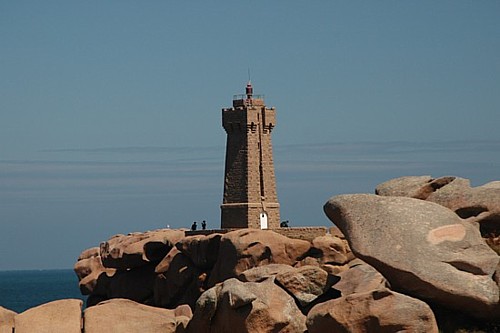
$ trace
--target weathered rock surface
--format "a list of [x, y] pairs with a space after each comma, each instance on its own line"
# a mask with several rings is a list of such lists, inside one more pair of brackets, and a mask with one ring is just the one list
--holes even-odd
[[500, 235], [500, 186], [498, 181], [488, 183], [481, 186], [471, 187], [469, 179], [451, 176], [439, 178], [435, 179], [429, 176], [414, 176], [412, 177], [404, 177], [393, 179], [378, 185], [376, 189], [377, 194], [385, 196], [403, 196], [421, 199], [437, 203], [450, 209], [464, 219], [469, 219], [480, 224], [482, 235]]
[[315, 266], [303, 266], [287, 272], [283, 272], [276, 275], [276, 282], [286, 291], [295, 298], [303, 309], [316, 300], [322, 295], [328, 292], [331, 288], [340, 278], [328, 274], [327, 272], [320, 268]]
[[81, 333], [82, 317], [81, 318], [82, 305], [83, 301], [75, 299], [66, 299], [51, 302], [29, 309], [19, 314], [14, 317], [15, 325], [15, 333]]
[[344, 297], [318, 304], [312, 308], [307, 317], [307, 327], [309, 333], [341, 332], [346, 333], [354, 332], [359, 333], [368, 333], [416, 332], [437, 333], [438, 329], [434, 316], [428, 305], [419, 300], [386, 289], [352, 294]]
[[79, 284], [80, 290], [83, 295], [88, 295], [94, 292], [100, 275], [105, 274], [109, 277], [113, 276], [116, 270], [114, 269], [105, 268], [102, 263], [100, 255], [100, 251], [99, 247], [95, 247], [84, 251], [79, 257], [77, 262], [74, 267], [74, 270], [79, 279]]
[[244, 271], [251, 268], [272, 263], [294, 265], [311, 247], [311, 242], [295, 239], [291, 239], [271, 231], [254, 229], [244, 229], [230, 232], [222, 236], [217, 261], [211, 273], [209, 280], [209, 287], [229, 278], [236, 277]]
[[249, 282], [245, 283], [235, 279], [228, 279], [203, 293], [197, 302], [193, 317], [188, 326], [187, 332], [198, 333], [231, 333], [236, 332], [243, 333], [247, 332], [251, 333], [280, 332], [298, 333], [306, 331], [305, 317], [297, 307], [292, 297], [274, 283], [272, 277], [259, 283]]
[[247, 270], [241, 273], [238, 277], [239, 280], [243, 282], [261, 282], [266, 279], [276, 276], [278, 274], [282, 274], [296, 270], [292, 266], [283, 264], [270, 264], [268, 265], [255, 267]]
[[160, 262], [175, 244], [184, 237], [184, 231], [173, 229], [159, 229], [161, 230], [150, 231], [142, 233], [133, 233], [126, 235], [117, 235], [100, 244], [100, 255], [104, 266], [108, 268], [128, 269], [142, 266], [151, 262], [156, 263]]
[[389, 288], [389, 283], [386, 278], [371, 266], [358, 259], [356, 259], [349, 264], [349, 269], [337, 275], [341, 280], [334, 284], [333, 288], [341, 293], [342, 296], [346, 296], [355, 293], [362, 293], [377, 290], [383, 290]]
[[499, 256], [486, 245], [478, 231], [472, 224], [465, 222], [450, 210], [437, 204], [411, 198], [399, 197], [386, 197], [374, 195], [359, 194], [333, 197], [326, 203], [324, 208], [327, 215], [345, 234], [355, 255], [375, 268], [388, 279], [393, 289], [421, 299], [429, 300], [467, 312], [474, 316], [491, 318], [497, 315], [492, 311], [498, 311], [499, 289], [492, 277], [499, 260]]
[[12, 329], [14, 326], [14, 318], [17, 313], [1, 306], [0, 307], [0, 333], [12, 333]]
[[312, 242], [312, 246], [308, 254], [313, 257], [318, 258], [318, 262], [321, 264], [337, 265], [341, 265], [345, 264], [354, 258], [346, 240], [332, 235], [327, 235], [314, 238]]
[[95, 306], [86, 309], [84, 313], [85, 321], [85, 333], [154, 333], [158, 332], [169, 333], [176, 333], [183, 332], [190, 318], [189, 308], [183, 307], [177, 310], [162, 309], [141, 304], [125, 299], [115, 299], [103, 302]]

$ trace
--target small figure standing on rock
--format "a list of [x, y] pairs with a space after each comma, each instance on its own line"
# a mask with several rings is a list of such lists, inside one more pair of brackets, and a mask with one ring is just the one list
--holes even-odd
[[289, 227], [289, 220], [285, 220], [280, 223], [280, 227], [283, 228]]
[[197, 230], [197, 223], [198, 222], [194, 221], [191, 227], [192, 232], [193, 231]]
[[206, 225], [207, 225], [205, 220], [203, 220], [202, 223], [202, 230], [206, 230]]

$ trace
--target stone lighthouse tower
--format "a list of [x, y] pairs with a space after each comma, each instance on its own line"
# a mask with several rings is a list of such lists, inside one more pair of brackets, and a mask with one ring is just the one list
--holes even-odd
[[246, 94], [233, 96], [233, 107], [222, 109], [222, 122], [227, 135], [223, 202], [221, 206], [221, 228], [253, 228], [268, 229], [279, 228], [280, 222], [280, 209], [277, 196], [271, 138], [271, 133], [276, 124], [275, 109], [266, 107], [262, 96], [253, 94], [253, 88], [250, 82], [246, 85]]

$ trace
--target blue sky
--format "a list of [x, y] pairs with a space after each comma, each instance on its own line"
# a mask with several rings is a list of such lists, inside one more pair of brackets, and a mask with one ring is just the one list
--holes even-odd
[[292, 225], [331, 225], [322, 212], [322, 205], [332, 194], [372, 192], [379, 182], [405, 175], [455, 175], [470, 179], [476, 185], [499, 179], [500, 161], [500, 1], [377, 1], [219, 1], [215, 2], [131, 1], [0, 1], [0, 253], [0, 269], [71, 268], [80, 252], [116, 234], [165, 227], [187, 227], [195, 220], [207, 219], [210, 228], [219, 226], [222, 192], [225, 134], [221, 126], [221, 108], [231, 106], [232, 94], [243, 93], [250, 69], [255, 92], [265, 94], [267, 105], [277, 107], [278, 122], [273, 134], [278, 191], [283, 219], [289, 219]]

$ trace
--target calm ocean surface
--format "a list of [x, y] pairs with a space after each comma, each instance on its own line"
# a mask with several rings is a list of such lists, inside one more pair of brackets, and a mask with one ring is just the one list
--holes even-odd
[[0, 271], [0, 305], [18, 313], [22, 312], [32, 307], [58, 299], [73, 298], [79, 298], [85, 301], [85, 297], [81, 295], [78, 285], [78, 279], [73, 270], [24, 270], [22, 271]]

